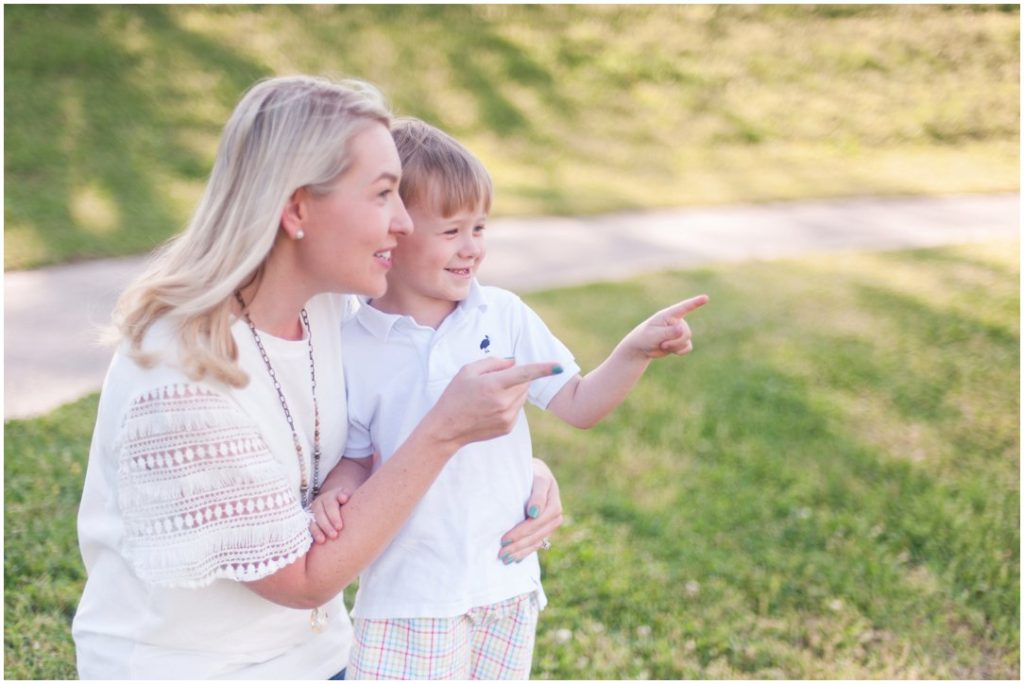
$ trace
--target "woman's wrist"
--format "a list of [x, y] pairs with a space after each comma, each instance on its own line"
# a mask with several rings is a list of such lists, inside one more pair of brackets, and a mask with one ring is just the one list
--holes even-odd
[[455, 422], [440, 412], [435, 407], [427, 413], [410, 436], [409, 442], [415, 441], [418, 453], [436, 455], [446, 461], [467, 443]]

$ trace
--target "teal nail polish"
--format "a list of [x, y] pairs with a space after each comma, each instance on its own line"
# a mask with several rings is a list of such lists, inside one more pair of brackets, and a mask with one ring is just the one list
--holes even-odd
[[502, 540], [501, 542], [501, 546], [504, 547], [513, 543], [513, 541], [511, 540]]
[[532, 518], [534, 519], [538, 517], [539, 513], [539, 507], [536, 505], [531, 505], [528, 510], [528, 517]]
[[560, 374], [564, 372], [564, 369], [560, 366], [562, 365], [555, 365], [552, 369], [552, 375], [556, 375]]
[[510, 554], [504, 554], [501, 558], [501, 559], [506, 565], [510, 564], [511, 560]]

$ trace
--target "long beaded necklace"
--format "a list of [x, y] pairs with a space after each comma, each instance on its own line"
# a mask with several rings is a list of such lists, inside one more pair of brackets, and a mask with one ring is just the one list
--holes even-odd
[[[272, 380], [286, 418], [291, 430], [300, 471], [300, 500], [304, 509], [309, 510], [313, 500], [319, 493], [319, 467], [321, 455], [320, 444], [320, 418], [316, 392], [316, 380], [311, 329], [306, 309], [301, 309], [301, 318], [307, 334], [314, 415], [313, 467], [312, 486], [310, 484], [308, 469], [294, 421], [275, 371], [257, 330], [249, 315], [240, 292], [236, 291], [235, 296], [261, 355], [266, 368]], [[312, 611], [310, 617], [310, 625], [314, 632], [320, 632], [326, 624], [328, 617], [326, 609], [322, 605]]]
[[310, 485], [307, 464], [295, 426], [294, 421], [275, 371], [256, 328], [247, 311], [240, 292], [236, 292], [235, 296], [242, 310], [243, 315], [249, 327], [273, 383], [286, 418], [291, 430], [301, 476], [300, 487], [300, 497], [303, 508], [308, 510], [313, 500], [319, 493], [318, 473], [321, 455], [320, 446], [320, 419], [316, 391], [316, 381], [311, 329], [305, 307], [301, 311], [301, 317], [307, 333], [314, 414], [313, 473], [311, 488]]

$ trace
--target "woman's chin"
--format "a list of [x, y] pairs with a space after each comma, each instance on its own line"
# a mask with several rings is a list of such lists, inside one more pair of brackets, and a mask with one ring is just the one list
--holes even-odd
[[342, 283], [338, 291], [351, 294], [365, 296], [369, 298], [377, 298], [383, 295], [387, 289], [387, 280], [384, 274], [367, 274], [367, 276], [360, 278], [348, 278]]
[[387, 290], [387, 283], [386, 279], [381, 279], [380, 282], [374, 283], [359, 294], [365, 295], [370, 298], [378, 298], [384, 295]]

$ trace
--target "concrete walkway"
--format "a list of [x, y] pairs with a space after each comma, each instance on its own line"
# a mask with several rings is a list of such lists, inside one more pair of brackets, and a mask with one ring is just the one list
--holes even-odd
[[[1018, 239], [1019, 194], [927, 198], [863, 199], [783, 203], [628, 213], [582, 218], [495, 219], [488, 230], [488, 256], [480, 274], [481, 281], [521, 292], [599, 280], [623, 279], [650, 270], [692, 267], [711, 263], [780, 258], [845, 250], [887, 250], [991, 240]], [[127, 281], [140, 270], [143, 260], [138, 257], [82, 263], [33, 271], [5, 273], [5, 346], [4, 419], [39, 415], [100, 388], [111, 352], [97, 343], [99, 329], [108, 322], [114, 302]]]

